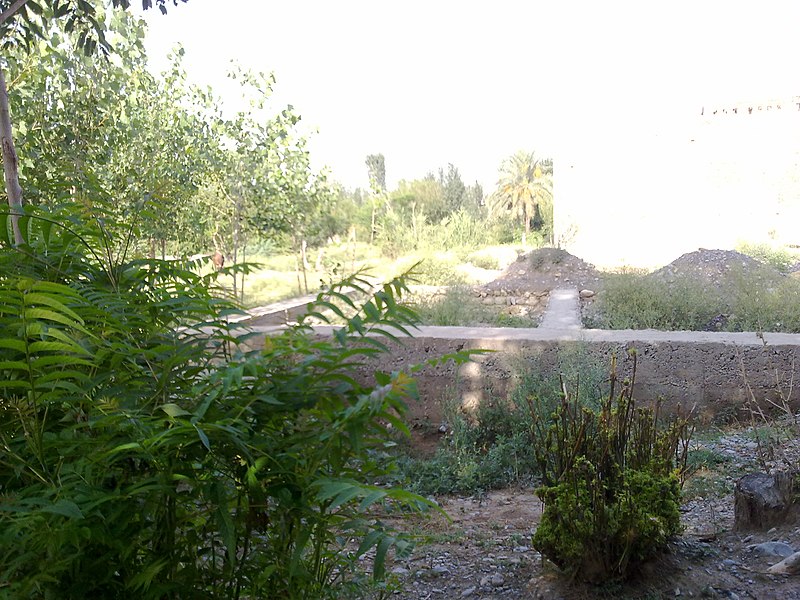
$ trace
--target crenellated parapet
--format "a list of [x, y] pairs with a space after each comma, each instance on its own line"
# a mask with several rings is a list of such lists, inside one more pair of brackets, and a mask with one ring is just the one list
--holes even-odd
[[794, 96], [786, 98], [774, 100], [732, 103], [708, 107], [701, 107], [700, 111], [700, 115], [705, 117], [750, 115], [787, 113], [800, 113], [800, 96]]

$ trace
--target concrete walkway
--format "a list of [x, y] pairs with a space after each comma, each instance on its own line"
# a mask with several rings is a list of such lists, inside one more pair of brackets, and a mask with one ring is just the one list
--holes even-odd
[[580, 311], [579, 294], [577, 289], [563, 288], [551, 290], [549, 297], [548, 305], [544, 315], [540, 324], [540, 329], [553, 330], [572, 330], [581, 329], [582, 325]]
[[[629, 342], [652, 343], [658, 342], [677, 343], [713, 343], [739, 346], [788, 345], [800, 346], [800, 334], [778, 333], [677, 331], [645, 330], [616, 330], [582, 329], [578, 290], [565, 288], [552, 291], [548, 306], [539, 328], [421, 326], [411, 331], [415, 338], [502, 341], [569, 341], [625, 343]], [[252, 331], [263, 333], [272, 333], [285, 328], [281, 321], [265, 320], [270, 314], [282, 317], [292, 312], [292, 308], [297, 311], [303, 311], [309, 299], [304, 298], [293, 302], [289, 301], [280, 307], [281, 313], [271, 313], [268, 306], [250, 311], [254, 318], [245, 321]], [[315, 326], [315, 331], [324, 334], [338, 328], [331, 326]]]

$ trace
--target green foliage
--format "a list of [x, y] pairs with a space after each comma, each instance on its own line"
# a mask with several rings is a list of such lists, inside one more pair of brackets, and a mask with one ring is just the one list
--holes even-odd
[[715, 316], [723, 311], [717, 299], [704, 283], [691, 278], [678, 279], [668, 286], [656, 279], [635, 274], [617, 274], [606, 277], [602, 294], [595, 308], [598, 312], [597, 321], [591, 320], [586, 326], [614, 329], [656, 329], [679, 330], [699, 330]]
[[777, 248], [771, 245], [762, 243], [760, 244], [742, 243], [736, 246], [736, 250], [774, 268], [781, 273], [786, 274], [789, 270], [798, 260], [797, 255], [791, 253], [783, 248]]
[[385, 159], [383, 154], [371, 154], [366, 157], [365, 163], [367, 167], [370, 184], [375, 194], [376, 193], [386, 192], [386, 176]]
[[444, 249], [452, 251], [460, 249], [476, 249], [493, 241], [487, 238], [485, 223], [478, 217], [464, 209], [460, 209], [432, 225], [416, 218], [408, 224], [407, 217], [398, 212], [389, 213], [381, 219], [377, 241], [385, 255], [396, 258], [405, 254], [417, 252], [431, 253], [440, 252]]
[[509, 213], [522, 224], [525, 236], [530, 233], [532, 226], [543, 230], [549, 241], [552, 242], [553, 220], [552, 206], [553, 198], [553, 159], [539, 159], [531, 152], [520, 151], [504, 160], [500, 168], [500, 176], [496, 190], [490, 199], [490, 211], [495, 215]]
[[[0, 24], [0, 44], [5, 51], [22, 46], [29, 48], [39, 39], [43, 38], [50, 22], [57, 19], [61, 21], [65, 31], [76, 36], [74, 45], [88, 56], [99, 50], [106, 55], [112, 49], [106, 38], [105, 23], [97, 7], [98, 3], [87, 0], [30, 0], [20, 3], [7, 0], [0, 5], [4, 13], [15, 6], [15, 11]], [[111, 0], [111, 5], [115, 8], [130, 8], [131, 0]], [[156, 0], [156, 5], [164, 15], [167, 11], [168, 0]], [[142, 0], [142, 8], [146, 10], [153, 6], [153, 0]], [[177, 0], [173, 0], [173, 4], [177, 5]]]
[[534, 474], [532, 470], [534, 464], [529, 432], [529, 423], [524, 414], [507, 402], [488, 402], [480, 405], [474, 414], [468, 415], [451, 403], [447, 410], [446, 419], [451, 428], [446, 441], [431, 458], [418, 458], [404, 457], [400, 463], [401, 472], [411, 489], [425, 495], [438, 494], [478, 493], [516, 483], [530, 482]]
[[467, 260], [476, 267], [491, 270], [496, 270], [500, 268], [499, 261], [497, 257], [490, 254], [479, 252], [474, 252], [467, 257]]
[[507, 399], [492, 399], [491, 395], [473, 411], [465, 411], [458, 401], [445, 402], [445, 418], [450, 430], [433, 457], [425, 458], [402, 456], [400, 463], [401, 472], [412, 489], [422, 494], [472, 494], [515, 484], [527, 485], [538, 478], [537, 465], [534, 454], [533, 419], [527, 399], [534, 396], [540, 398], [541, 418], [549, 420], [558, 402], [558, 395], [561, 389], [559, 377], [548, 374], [558, 371], [575, 383], [577, 392], [587, 406], [595, 406], [602, 395], [600, 387], [607, 374], [600, 364], [590, 358], [582, 346], [559, 354], [556, 368], [547, 368], [536, 360], [517, 365], [517, 383]]
[[457, 257], [451, 255], [442, 254], [425, 257], [414, 269], [414, 278], [419, 284], [440, 286], [443, 285], [456, 285], [463, 282], [464, 279], [462, 275], [458, 273], [457, 267], [459, 263]]
[[554, 416], [546, 417], [547, 409], [538, 397], [529, 398], [530, 410], [533, 417], [534, 451], [543, 485], [537, 491], [545, 506], [541, 521], [533, 537], [533, 545], [545, 556], [570, 575], [594, 583], [624, 579], [633, 567], [649, 558], [680, 530], [680, 477], [684, 470], [690, 433], [688, 422], [683, 419], [674, 420], [665, 428], [659, 428], [657, 410], [636, 407], [632, 395], [633, 381], [625, 381], [619, 394], [615, 397], [616, 375], [612, 362], [610, 394], [602, 401], [598, 412], [582, 406], [577, 397], [571, 399], [565, 390]]
[[475, 324], [483, 322], [487, 317], [487, 312], [467, 287], [456, 285], [447, 289], [443, 296], [431, 298], [421, 302], [416, 306], [421, 322], [427, 325], [446, 326], [455, 326]]
[[605, 280], [603, 290], [589, 313], [584, 316], [585, 326], [612, 329], [702, 330], [708, 328], [712, 319], [720, 314], [728, 316], [720, 325], [720, 330], [735, 331], [757, 331], [800, 332], [800, 315], [794, 308], [800, 300], [800, 281], [789, 277], [772, 280], [738, 274], [729, 280], [723, 293], [716, 292], [704, 282], [691, 277], [679, 278], [668, 284], [652, 276], [628, 273], [608, 276]]
[[537, 322], [531, 317], [524, 315], [514, 315], [504, 312], [500, 307], [484, 305], [474, 294], [470, 287], [457, 283], [447, 288], [443, 294], [424, 299], [415, 304], [415, 309], [418, 313], [422, 324], [440, 326], [478, 326], [483, 325], [503, 327], [532, 328], [537, 326]]
[[319, 341], [305, 324], [263, 341], [258, 350], [247, 349], [247, 334], [227, 319], [240, 311], [214, 293], [216, 273], [197, 275], [193, 263], [153, 260], [114, 260], [102, 228], [71, 207], [63, 216], [36, 210], [24, 221], [29, 243], [18, 248], [0, 240], [0, 580], [7, 597], [110, 598], [335, 598], [360, 581], [359, 557], [374, 548], [373, 575], [381, 578], [388, 550], [408, 552], [409, 542], [375, 517], [385, 510], [417, 510], [429, 503], [400, 489], [371, 485], [392, 469], [385, 450], [390, 441], [386, 424], [403, 433], [404, 399], [415, 392], [413, 380], [407, 373], [375, 373], [376, 388], [363, 385], [351, 378], [353, 364], [386, 348], [382, 342], [416, 322], [413, 314], [397, 302], [405, 283], [396, 279], [360, 305], [343, 293], [350, 287], [365, 292], [367, 283], [356, 276], [320, 295], [309, 311], [333, 310], [347, 323], [330, 339]]

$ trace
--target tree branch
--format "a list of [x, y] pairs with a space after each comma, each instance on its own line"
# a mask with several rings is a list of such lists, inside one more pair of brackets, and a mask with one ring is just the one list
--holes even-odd
[[29, 0], [16, 0], [11, 6], [0, 14], [0, 24], [5, 23], [9, 19], [23, 7]]

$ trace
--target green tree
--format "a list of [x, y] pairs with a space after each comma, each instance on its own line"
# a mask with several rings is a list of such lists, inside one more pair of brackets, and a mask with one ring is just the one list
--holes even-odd
[[291, 237], [293, 248], [300, 257], [299, 263], [304, 277], [302, 288], [309, 291], [305, 274], [307, 237], [317, 235], [323, 206], [331, 202], [334, 196], [324, 173], [317, 173], [312, 169], [306, 140], [296, 129], [301, 118], [290, 105], [278, 111], [273, 110], [269, 102], [275, 82], [274, 76], [237, 69], [230, 76], [242, 83], [243, 91], [251, 106], [222, 125], [228, 149], [220, 177], [223, 193], [228, 202], [232, 227], [232, 253], [235, 263], [240, 248], [244, 248], [244, 237], [249, 231], [265, 238], [285, 233]]
[[66, 201], [75, 202], [92, 211], [100, 211], [129, 226], [135, 223], [151, 243], [152, 256], [158, 247], [165, 255], [167, 242], [173, 242], [172, 252], [180, 248], [178, 240], [189, 236], [194, 223], [186, 217], [192, 198], [214, 164], [221, 143], [210, 126], [215, 108], [209, 94], [187, 87], [181, 64], [182, 50], [175, 51], [171, 70], [157, 78], [147, 70], [143, 44], [144, 22], [125, 11], [116, 11], [97, 15], [108, 22], [107, 34], [115, 46], [115, 60], [96, 60], [73, 47], [58, 20], [52, 22], [46, 36], [27, 49], [10, 50], [7, 57], [9, 67], [18, 75], [10, 84], [9, 95], [14, 106], [18, 146], [22, 149], [19, 177], [29, 203], [51, 205]]
[[367, 156], [365, 163], [367, 167], [371, 191], [371, 207], [370, 244], [374, 243], [376, 232], [376, 221], [378, 209], [386, 204], [386, 183], [385, 160], [383, 154], [372, 154]]
[[386, 180], [385, 159], [383, 154], [372, 154], [367, 156], [365, 163], [367, 167], [370, 185], [371, 188], [379, 192], [386, 192]]
[[496, 190], [490, 198], [490, 208], [493, 214], [510, 213], [519, 219], [524, 228], [523, 243], [527, 243], [527, 237], [538, 211], [540, 215], [548, 215], [552, 223], [552, 200], [553, 196], [552, 159], [538, 159], [533, 152], [521, 151], [504, 160], [500, 168], [500, 176]]
[[442, 217], [450, 215], [465, 207], [467, 199], [467, 189], [461, 178], [459, 171], [452, 163], [449, 163], [446, 174], [443, 170], [440, 170], [440, 178], [443, 191], [444, 207], [445, 213]]
[[479, 215], [484, 212], [485, 202], [485, 198], [482, 186], [477, 181], [472, 185], [467, 187], [466, 192], [466, 206], [469, 211], [474, 214]]
[[[30, 48], [35, 40], [48, 38], [50, 25], [61, 21], [64, 33], [76, 35], [75, 44], [89, 56], [98, 49], [107, 54], [111, 49], [105, 37], [105, 21], [97, 16], [99, 3], [88, 0], [0, 0], [0, 45], [6, 52], [19, 47]], [[22, 212], [23, 201], [18, 172], [18, 157], [15, 146], [6, 80], [6, 66], [0, 60], [0, 142], [4, 167], [4, 177], [11, 215], [11, 225], [16, 245], [23, 244], [24, 238], [19, 223]], [[129, 9], [131, 0], [112, 0], [112, 7]], [[162, 13], [166, 13], [166, 0], [155, 0]], [[142, 0], [143, 9], [150, 9], [153, 5], [153, 0]], [[179, 0], [172, 0], [176, 6]]]

